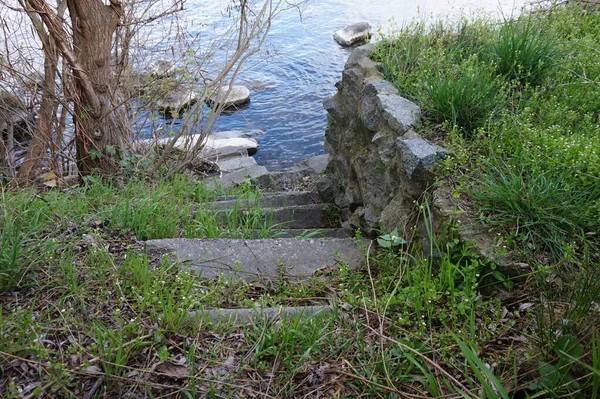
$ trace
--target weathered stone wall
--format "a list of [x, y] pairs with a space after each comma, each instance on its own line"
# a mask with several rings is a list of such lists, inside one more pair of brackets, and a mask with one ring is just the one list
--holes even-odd
[[330, 156], [327, 168], [328, 182], [323, 182], [320, 187], [323, 195], [333, 199], [345, 212], [352, 226], [368, 231], [379, 229], [383, 231], [401, 230], [412, 224], [415, 213], [415, 201], [419, 200], [434, 180], [429, 167], [449, 153], [443, 148], [432, 144], [420, 137], [412, 128], [419, 120], [420, 110], [417, 105], [399, 95], [395, 87], [384, 79], [378, 68], [378, 64], [369, 58], [375, 49], [374, 43], [357, 48], [350, 56], [343, 71], [342, 80], [336, 84], [338, 91], [333, 97], [324, 101], [324, 106], [328, 113], [325, 147]]

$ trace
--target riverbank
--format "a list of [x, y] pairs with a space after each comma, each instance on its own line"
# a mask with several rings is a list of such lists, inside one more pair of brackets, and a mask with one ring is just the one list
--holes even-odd
[[[311, 265], [318, 269], [298, 280], [288, 278], [288, 265], [279, 261], [275, 277], [245, 282], [222, 276], [208, 278], [185, 269], [190, 262], [159, 256], [145, 249], [145, 241], [157, 239], [271, 239], [286, 224], [276, 225], [268, 207], [258, 206], [268, 190], [246, 182], [233, 190], [209, 189], [191, 173], [165, 177], [159, 170], [151, 181], [140, 169], [131, 169], [118, 178], [85, 177], [85, 185], [66, 189], [3, 191], [0, 230], [0, 396], [6, 397], [273, 397], [277, 398], [390, 397], [508, 398], [557, 396], [596, 397], [599, 391], [598, 276], [596, 199], [588, 197], [570, 212], [587, 223], [560, 234], [550, 222], [563, 222], [560, 214], [538, 220], [528, 218], [572, 205], [569, 201], [597, 184], [594, 161], [595, 142], [599, 72], [591, 53], [597, 53], [599, 17], [594, 10], [558, 8], [539, 16], [550, 18], [535, 34], [565, 33], [552, 43], [563, 52], [545, 78], [534, 84], [532, 70], [497, 87], [506, 74], [486, 74], [498, 61], [481, 64], [487, 40], [500, 38], [504, 28], [526, 33], [521, 21], [501, 27], [479, 23], [464, 26], [459, 35], [452, 29], [402, 31], [396, 47], [383, 47], [379, 56], [388, 72], [402, 94], [420, 103], [425, 121], [414, 126], [421, 135], [449, 149], [450, 155], [439, 166], [437, 182], [447, 185], [457, 205], [452, 211], [457, 218], [467, 212], [494, 228], [499, 248], [514, 252], [529, 271], [515, 280], [500, 272], [492, 261], [481, 257], [470, 243], [461, 240], [459, 223], [449, 223], [436, 235], [431, 203], [425, 197], [413, 205], [424, 228], [376, 232], [372, 240], [366, 240], [360, 230], [354, 234], [361, 249], [361, 267], [352, 268], [349, 261]], [[437, 121], [433, 92], [451, 93], [460, 84], [459, 96], [448, 95], [445, 100], [464, 101], [470, 91], [477, 97], [486, 81], [498, 90], [488, 90], [491, 105], [508, 104], [508, 109], [494, 108], [464, 120], [458, 113]], [[226, 313], [255, 306], [271, 316], [240, 324], [189, 316], [217, 308]], [[503, 201], [524, 207], [509, 209], [476, 197], [487, 181], [512, 183], [499, 192]], [[341, 214], [336, 208], [318, 208], [320, 222], [338, 226]], [[304, 236], [304, 253], [311, 254], [317, 231]], [[310, 309], [312, 313], [289, 317], [280, 307]], [[544, 227], [558, 239], [545, 242], [536, 230]], [[234, 207], [218, 213], [214, 202], [219, 198]], [[204, 263], [224, 264], [224, 254]], [[561, 251], [552, 252], [546, 244], [558, 244]], [[246, 257], [261, 258], [262, 248]], [[514, 218], [503, 225], [499, 216]]]

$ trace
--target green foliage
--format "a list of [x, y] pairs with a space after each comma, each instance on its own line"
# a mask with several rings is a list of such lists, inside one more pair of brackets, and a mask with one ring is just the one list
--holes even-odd
[[[440, 124], [447, 130], [446, 147], [453, 149], [457, 157], [446, 160], [444, 167], [450, 174], [465, 173], [464, 181], [486, 217], [486, 222], [500, 227], [506, 240], [532, 256], [548, 253], [552, 261], [560, 261], [589, 247], [593, 257], [597, 256], [600, 203], [600, 138], [597, 133], [600, 91], [600, 68], [597, 62], [600, 14], [575, 5], [522, 12], [521, 16], [494, 25], [480, 18], [452, 25], [439, 23], [427, 28], [422, 24], [409, 25], [380, 46], [375, 57], [382, 62], [385, 76], [396, 84], [401, 94], [422, 104], [424, 119]], [[473, 189], [471, 182], [475, 180], [480, 183]], [[461, 131], [467, 140], [458, 136], [457, 131]]]
[[583, 348], [579, 343], [576, 337], [572, 335], [562, 335], [556, 341], [554, 345], [554, 351], [558, 359], [555, 364], [540, 362], [539, 368], [540, 378], [539, 380], [529, 385], [529, 389], [539, 394], [541, 392], [551, 397], [556, 398], [563, 394], [571, 392], [575, 392], [579, 390], [579, 384], [570, 374], [571, 368], [575, 361], [581, 357], [583, 353]]
[[[474, 373], [477, 379], [483, 388], [486, 398], [491, 399], [499, 398], [508, 399], [509, 396], [502, 384], [479, 358], [474, 350], [456, 336], [457, 335], [453, 335], [467, 361], [471, 369]], [[465, 391], [464, 394], [468, 394]]]
[[500, 89], [500, 84], [496, 79], [492, 69], [485, 65], [478, 62], [477, 56], [473, 56], [454, 68], [449, 70], [439, 71], [431, 75], [424, 84], [426, 95], [421, 102], [426, 111], [426, 115], [438, 123], [448, 122], [452, 126], [457, 126], [463, 129], [467, 134], [471, 134], [474, 130], [482, 126], [491, 117], [502, 102], [502, 95]]
[[487, 46], [487, 56], [493, 63], [497, 72], [510, 80], [516, 80], [522, 85], [528, 84], [533, 85], [538, 85], [547, 77], [555, 66], [560, 55], [557, 49], [557, 43], [547, 29], [537, 21], [533, 15], [527, 15], [519, 19], [506, 20], [501, 26]]
[[384, 248], [390, 248], [397, 247], [400, 245], [406, 244], [408, 242], [404, 238], [400, 236], [398, 231], [396, 227], [391, 233], [382, 235], [377, 238], [377, 241], [380, 246]]
[[557, 175], [555, 171], [547, 171], [532, 167], [525, 168], [522, 164], [510, 164], [494, 159], [486, 164], [485, 173], [480, 176], [480, 181], [473, 192], [473, 198], [481, 202], [483, 210], [490, 215], [486, 220], [487, 224], [501, 226], [506, 229], [506, 233], [526, 250], [552, 253], [556, 261], [564, 258], [575, 245], [580, 246], [590, 238], [584, 233], [597, 230], [600, 226], [599, 214], [589, 206], [600, 198], [600, 186], [579, 187], [575, 188], [570, 185], [571, 175], [566, 170]]

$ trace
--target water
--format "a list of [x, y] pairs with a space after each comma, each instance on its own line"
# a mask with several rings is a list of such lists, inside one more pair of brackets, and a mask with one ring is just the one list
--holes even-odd
[[[401, 0], [310, 0], [302, 7], [301, 14], [296, 10], [285, 11], [276, 16], [269, 36], [262, 51], [250, 59], [236, 83], [248, 85], [252, 92], [249, 108], [219, 118], [215, 131], [259, 129], [265, 133], [258, 137], [260, 149], [256, 156], [258, 162], [273, 170], [291, 165], [302, 159], [323, 153], [324, 133], [326, 125], [326, 114], [322, 107], [322, 100], [335, 93], [335, 83], [340, 79], [344, 64], [350, 51], [337, 45], [332, 37], [334, 31], [354, 22], [367, 21], [377, 30], [389, 31], [418, 17], [429, 21], [444, 16], [451, 19], [480, 10], [497, 16], [511, 14], [525, 5], [525, 0]], [[227, 13], [232, 0], [188, 0], [184, 12], [161, 20], [140, 32], [140, 40], [132, 45], [146, 49], [145, 54], [138, 66], [148, 65], [152, 58], [169, 58], [174, 54], [190, 48], [214, 55], [216, 60], [227, 50], [224, 46], [212, 48], [213, 39], [223, 33], [234, 21]], [[22, 15], [10, 14], [9, 10], [0, 10], [0, 15], [14, 21], [18, 29], [11, 38], [13, 44], [31, 43], [32, 48], [38, 47], [31, 31], [22, 27], [29, 26]], [[172, 1], [160, 0], [154, 4], [161, 9]], [[217, 70], [210, 64], [202, 67], [211, 70]], [[30, 63], [35, 64], [35, 57], [28, 57]]]
[[[334, 31], [350, 23], [367, 20], [374, 28], [386, 31], [419, 17], [432, 20], [440, 16], [448, 16], [452, 18], [481, 11], [499, 16], [513, 13], [524, 5], [525, 1], [459, 0], [449, 2], [442, 0], [431, 1], [357, 0], [314, 0], [304, 7], [301, 14], [293, 10], [284, 12], [276, 17], [264, 51], [253, 59], [252, 66], [241, 74], [238, 83], [265, 87], [252, 90], [251, 104], [247, 109], [219, 118], [215, 131], [238, 129], [245, 130], [258, 129], [265, 132], [258, 139], [261, 148], [255, 156], [258, 162], [271, 170], [292, 165], [302, 159], [323, 153], [324, 133], [326, 125], [326, 114], [322, 106], [322, 100], [335, 93], [335, 83], [340, 79], [344, 64], [350, 51], [337, 45], [332, 37]], [[220, 19], [229, 2], [225, 0], [212, 1], [192, 0], [183, 15], [189, 26], [198, 26], [198, 30], [216, 28], [212, 27], [200, 27], [200, 22], [206, 23], [207, 18]]]

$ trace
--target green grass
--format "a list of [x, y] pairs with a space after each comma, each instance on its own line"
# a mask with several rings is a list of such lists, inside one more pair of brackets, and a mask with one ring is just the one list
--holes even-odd
[[[496, 234], [498, 245], [515, 259], [531, 266], [531, 272], [520, 288], [542, 298], [535, 302], [536, 327], [527, 338], [537, 344], [524, 357], [535, 360], [527, 366], [532, 370], [523, 382], [514, 367], [492, 376], [479, 360], [482, 355], [469, 343], [458, 342], [467, 361], [465, 367], [474, 373], [474, 384], [486, 397], [503, 396], [498, 380], [506, 387], [506, 377], [528, 397], [558, 397], [562, 395], [597, 395], [597, 375], [591, 365], [597, 362], [591, 337], [597, 334], [597, 312], [589, 306], [597, 300], [597, 273], [600, 260], [600, 162], [599, 155], [600, 65], [596, 62], [600, 49], [600, 11], [568, 3], [526, 12], [522, 16], [497, 23], [483, 19], [448, 24], [438, 23], [427, 27], [419, 23], [408, 25], [379, 46], [375, 55], [387, 79], [395, 83], [401, 94], [422, 105], [424, 122], [419, 133], [433, 138], [454, 152], [454, 158], [443, 162], [442, 178], [457, 188], [478, 218]], [[461, 274], [456, 274], [451, 267], [461, 264], [453, 258], [446, 267], [443, 257], [438, 269], [446, 279], [437, 281], [427, 271], [409, 284], [411, 291], [419, 286], [439, 287], [441, 281], [460, 281]], [[567, 361], [556, 347], [571, 336], [583, 347], [573, 356], [578, 362]], [[438, 290], [431, 288], [417, 294], [416, 298], [425, 298]], [[506, 279], [495, 272], [495, 278]]]
[[[169, 261], [145, 253], [137, 241], [165, 237], [268, 237], [274, 234], [268, 211], [257, 206], [241, 211], [242, 205], [260, 199], [261, 191], [247, 184], [234, 192], [212, 191], [185, 175], [151, 182], [138, 175], [127, 180], [88, 178], [83, 186], [65, 191], [2, 191], [0, 220], [0, 396], [10, 398], [45, 396], [66, 397], [242, 397], [258, 394], [265, 397], [358, 397], [381, 398], [414, 397], [482, 398], [513, 397], [597, 397], [600, 387], [598, 239], [600, 170], [598, 125], [600, 66], [597, 62], [600, 14], [576, 7], [558, 7], [502, 25], [483, 20], [461, 21], [456, 26], [413, 24], [381, 46], [378, 55], [388, 76], [407, 97], [424, 105], [423, 135], [440, 123], [447, 134], [442, 140], [457, 156], [444, 162], [450, 182], [473, 201], [474, 210], [516, 257], [534, 270], [511, 292], [488, 295], [509, 280], [456, 236], [457, 225], [449, 223], [443, 231], [434, 232], [434, 217], [426, 200], [420, 205], [419, 230], [404, 235], [395, 230], [365, 243], [365, 267], [359, 271], [343, 266], [326, 277], [293, 282], [281, 278], [255, 285], [224, 278], [204, 279]], [[249, 325], [214, 325], [188, 315], [209, 308], [316, 304], [332, 303], [334, 312], [308, 320], [264, 321]], [[231, 212], [216, 212], [207, 204], [226, 193], [239, 199]]]
[[[517, 321], [502, 321], [501, 301], [481, 297], [477, 292], [483, 268], [468, 248], [453, 238], [451, 229], [443, 237], [432, 237], [433, 247], [409, 246], [393, 232], [388, 235], [389, 247], [368, 249], [368, 267], [357, 271], [345, 267], [327, 277], [295, 282], [279, 279], [261, 284], [248, 284], [223, 278], [203, 279], [168, 261], [148, 256], [135, 241], [167, 235], [202, 237], [207, 230], [219, 237], [222, 233], [258, 227], [251, 219], [265, 220], [259, 208], [246, 215], [243, 223], [235, 216], [208, 217], [196, 204], [205, 204], [217, 195], [190, 179], [179, 176], [165, 181], [104, 181], [89, 179], [86, 185], [68, 192], [9, 191], [3, 195], [3, 221], [22, 218], [21, 230], [13, 230], [12, 224], [2, 223], [3, 237], [18, 237], [29, 246], [18, 247], [11, 265], [21, 277], [5, 281], [0, 298], [0, 394], [4, 397], [22, 397], [21, 390], [30, 389], [25, 395], [55, 394], [64, 397], [81, 397], [92, 390], [95, 397], [119, 397], [128, 392], [138, 396], [213, 397], [242, 395], [247, 389], [275, 397], [300, 397], [319, 390], [331, 390], [350, 397], [390, 397], [399, 392], [437, 396], [462, 390], [452, 375], [458, 373], [473, 382], [476, 374], [462, 369], [452, 332], [460, 331], [462, 340], [478, 347]], [[213, 325], [190, 317], [191, 313], [208, 308], [297, 305], [332, 302], [335, 311], [307, 321], [297, 319], [244, 326]], [[241, 201], [256, 200], [261, 193], [248, 186], [235, 193]], [[36, 369], [34, 374], [23, 374], [22, 369]], [[429, 220], [428, 207], [423, 204], [424, 217]]]
[[[427, 135], [428, 125], [443, 123], [448, 133], [445, 145], [457, 150], [457, 162], [451, 170], [464, 172], [465, 191], [476, 201], [489, 224], [497, 226], [511, 241], [532, 254], [548, 254], [551, 261], [559, 261], [574, 252], [580, 255], [586, 246], [597, 259], [597, 244], [600, 215], [600, 145], [597, 133], [600, 91], [600, 66], [590, 60], [597, 59], [600, 13], [575, 6], [555, 6], [496, 24], [484, 20], [462, 21], [457, 25], [438, 24], [427, 30], [420, 24], [410, 25], [380, 47], [375, 57], [381, 61], [387, 78], [395, 83], [402, 94], [422, 104], [425, 121], [423, 134]], [[468, 140], [457, 140], [456, 130]]]

